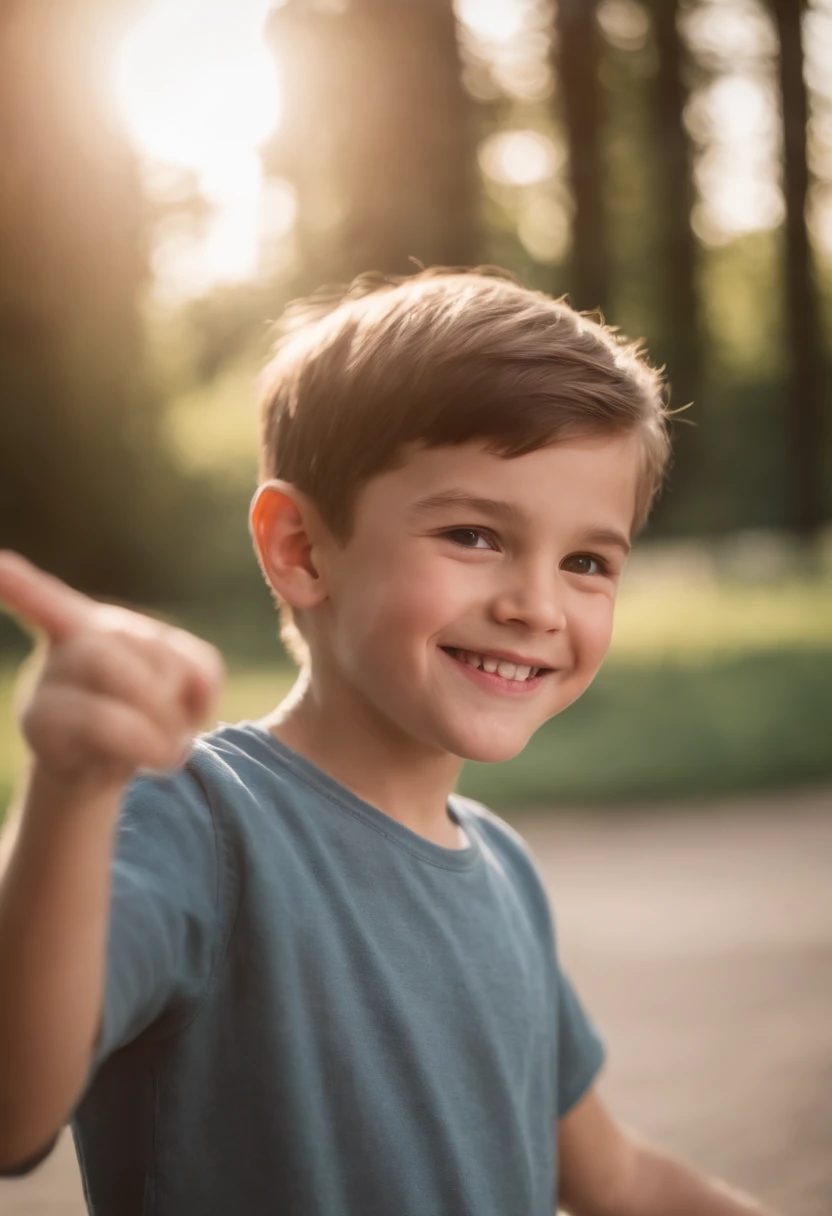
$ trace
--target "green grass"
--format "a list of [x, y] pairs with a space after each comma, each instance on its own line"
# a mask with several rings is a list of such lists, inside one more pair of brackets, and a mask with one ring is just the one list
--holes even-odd
[[662, 799], [679, 799], [832, 782], [832, 646], [827, 650], [773, 651], [713, 659], [697, 664], [685, 660], [660, 663], [611, 663], [579, 702], [539, 730], [519, 757], [503, 765], [467, 765], [460, 789], [498, 809], [530, 809], [568, 804], [609, 804]]
[[12, 696], [16, 668], [8, 663], [0, 666], [0, 820], [12, 794], [12, 789], [22, 770], [25, 755], [24, 746], [18, 731]]
[[623, 586], [616, 610], [616, 628], [610, 658], [655, 661], [664, 657], [696, 662], [705, 657], [754, 651], [832, 649], [832, 577], [822, 579], [757, 585], [692, 581], [659, 587], [638, 583]]

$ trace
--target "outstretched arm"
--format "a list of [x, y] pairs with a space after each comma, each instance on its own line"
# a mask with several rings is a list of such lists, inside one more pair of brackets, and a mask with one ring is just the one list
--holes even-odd
[[0, 552], [0, 604], [42, 636], [42, 665], [21, 709], [21, 726], [32, 754], [28, 778], [0, 850], [0, 1170], [7, 1170], [42, 1150], [68, 1116], [84, 1083], [101, 1018], [113, 831], [127, 784], [140, 767], [166, 771], [184, 761], [183, 743], [212, 708], [222, 675], [218, 656], [207, 644], [136, 613], [93, 602], [14, 554]]
[[642, 1141], [620, 1126], [611, 1116], [593, 1088], [559, 1121], [557, 1130], [560, 1167], [560, 1204], [572, 1216], [686, 1216], [773, 1216], [750, 1197], [729, 1188], [723, 1183], [698, 1173], [677, 1159]]

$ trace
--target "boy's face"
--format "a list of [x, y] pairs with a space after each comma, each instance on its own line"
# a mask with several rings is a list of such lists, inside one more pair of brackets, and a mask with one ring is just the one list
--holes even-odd
[[328, 596], [308, 621], [313, 666], [319, 677], [334, 678], [370, 706], [382, 727], [434, 749], [481, 761], [502, 761], [517, 754], [540, 725], [578, 698], [595, 676], [611, 641], [614, 602], [634, 517], [638, 464], [638, 439], [626, 436], [571, 439], [511, 460], [487, 452], [481, 444], [413, 450], [401, 466], [374, 478], [358, 495], [352, 535], [344, 547], [328, 540], [322, 550]]

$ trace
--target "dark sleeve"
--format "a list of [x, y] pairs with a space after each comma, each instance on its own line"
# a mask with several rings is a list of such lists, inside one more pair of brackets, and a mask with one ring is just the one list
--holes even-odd
[[187, 769], [171, 775], [138, 777], [129, 787], [117, 827], [112, 870], [104, 1003], [101, 1027], [87, 1082], [110, 1054], [149, 1029], [169, 1034], [190, 1021], [206, 998], [220, 954], [222, 888], [218, 841], [210, 803], [198, 779]]
[[566, 1114], [587, 1092], [605, 1061], [605, 1049], [601, 1038], [564, 971], [558, 965], [556, 975], [558, 990], [557, 1009], [558, 1035], [558, 1119]]

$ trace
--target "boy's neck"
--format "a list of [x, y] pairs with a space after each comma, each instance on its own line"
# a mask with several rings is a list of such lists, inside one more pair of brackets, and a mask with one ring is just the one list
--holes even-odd
[[342, 691], [316, 689], [307, 669], [303, 669], [286, 699], [259, 724], [291, 749], [320, 768], [346, 788], [414, 832], [446, 848], [458, 848], [468, 844], [464, 835], [447, 814], [447, 799], [463, 766], [460, 757], [430, 749], [379, 721], [371, 707]]

